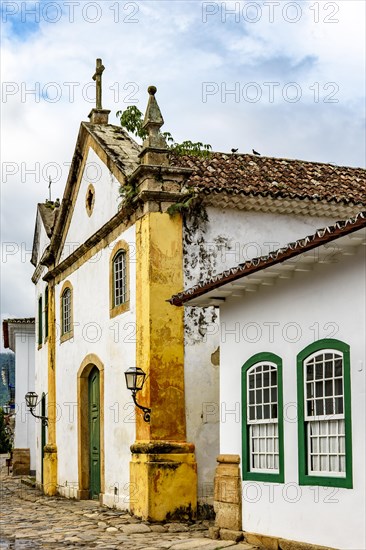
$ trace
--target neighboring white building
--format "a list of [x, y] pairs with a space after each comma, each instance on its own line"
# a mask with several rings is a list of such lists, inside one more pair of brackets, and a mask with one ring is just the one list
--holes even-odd
[[366, 307], [366, 211], [352, 219], [327, 227], [271, 253], [240, 264], [173, 297], [172, 302], [177, 305], [208, 307], [219, 302], [221, 336], [220, 359], [220, 399], [221, 405], [220, 454], [238, 455], [241, 459], [242, 489], [242, 529], [247, 532], [271, 537], [288, 539], [345, 550], [363, 550], [366, 546], [365, 520], [366, 514], [366, 411], [365, 395]]
[[4, 347], [12, 350], [15, 354], [15, 406], [12, 410], [15, 414], [14, 444], [13, 453], [13, 475], [28, 474], [34, 475], [36, 470], [36, 451], [35, 426], [34, 419], [27, 410], [25, 404], [25, 394], [29, 391], [34, 391], [35, 383], [35, 318], [23, 318], [3, 320]]

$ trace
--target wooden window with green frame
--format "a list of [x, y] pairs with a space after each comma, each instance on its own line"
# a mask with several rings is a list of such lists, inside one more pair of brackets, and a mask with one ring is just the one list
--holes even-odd
[[298, 410], [299, 485], [314, 485], [352, 488], [352, 451], [351, 418], [350, 361], [350, 349], [348, 345], [338, 340], [332, 339], [323, 339], [309, 345], [299, 353], [297, 360]]
[[242, 464], [243, 480], [265, 481], [283, 483], [284, 477], [283, 411], [282, 370], [282, 361], [280, 357], [272, 353], [263, 352], [255, 355], [248, 360], [242, 367]]
[[43, 342], [43, 328], [42, 324], [43, 318], [43, 313], [42, 296], [40, 296], [38, 300], [38, 346], [41, 347]]
[[44, 318], [44, 332], [45, 342], [47, 341], [48, 337], [48, 316], [49, 298], [49, 294], [48, 285], [45, 290], [45, 299]]

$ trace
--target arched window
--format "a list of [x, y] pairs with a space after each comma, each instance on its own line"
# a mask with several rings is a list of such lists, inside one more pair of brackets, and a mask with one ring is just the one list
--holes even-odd
[[71, 283], [67, 281], [64, 284], [61, 291], [60, 308], [61, 332], [61, 342], [62, 342], [73, 337], [73, 291]]
[[126, 252], [123, 250], [118, 251], [113, 260], [113, 303], [114, 307], [125, 303], [127, 299], [127, 288], [126, 265]]
[[130, 297], [129, 296], [129, 248], [126, 242], [121, 240], [117, 242], [112, 251], [110, 258], [110, 317], [113, 317], [128, 310]]
[[277, 356], [270, 353], [262, 353], [254, 356], [246, 362], [242, 368], [243, 428], [243, 479], [264, 480], [276, 482], [283, 482], [284, 477], [283, 466], [283, 427], [282, 404], [282, 360]]
[[316, 342], [301, 352], [298, 357], [299, 407], [299, 451], [300, 483], [348, 487], [352, 485], [350, 393], [349, 347], [340, 341], [328, 339]]

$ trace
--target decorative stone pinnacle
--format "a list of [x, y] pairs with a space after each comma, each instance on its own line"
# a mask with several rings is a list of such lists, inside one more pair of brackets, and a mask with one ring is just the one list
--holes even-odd
[[164, 124], [164, 120], [157, 102], [155, 96], [157, 89], [155, 86], [149, 86], [148, 89], [149, 98], [142, 128], [147, 132], [147, 136], [143, 144], [143, 153], [145, 149], [166, 150], [167, 146], [164, 138], [160, 131], [161, 126]]

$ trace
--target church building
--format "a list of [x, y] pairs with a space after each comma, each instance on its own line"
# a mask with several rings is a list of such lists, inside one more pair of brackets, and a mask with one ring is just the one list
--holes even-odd
[[[268, 294], [274, 276], [264, 276], [212, 294], [208, 303], [189, 305], [185, 308], [170, 302], [171, 298], [240, 264], [269, 254], [338, 221], [354, 217], [365, 207], [365, 170], [332, 165], [243, 154], [212, 152], [205, 156], [172, 154], [160, 130], [164, 122], [156, 97], [156, 88], [150, 85], [143, 127], [148, 135], [140, 146], [122, 127], [108, 124], [109, 111], [101, 107], [101, 76], [104, 68], [98, 59], [96, 75], [97, 102], [87, 121], [81, 124], [62, 201], [38, 204], [32, 258], [36, 299], [36, 394], [45, 400], [48, 425], [42, 446], [42, 425], [37, 425], [37, 481], [47, 495], [59, 494], [76, 499], [96, 498], [104, 505], [129, 510], [138, 517], [153, 521], [193, 518], [213, 503], [213, 489], [217, 457], [221, 451], [240, 455], [241, 399], [228, 397], [230, 382], [238, 392], [239, 383], [230, 368], [233, 357], [226, 356], [222, 371], [222, 350], [230, 342], [243, 348], [235, 359], [242, 366], [249, 360], [255, 317], [221, 316], [221, 306], [234, 300], [240, 310], [244, 294], [255, 305], [258, 285]], [[302, 327], [301, 309], [293, 310], [289, 299], [279, 305], [285, 322], [297, 321]], [[328, 337], [332, 317], [319, 324], [316, 340]], [[272, 305], [260, 323], [274, 320]], [[126, 385], [126, 370], [136, 390], [132, 394]], [[285, 270], [279, 272], [280, 285], [291, 275]], [[228, 377], [227, 393], [223, 392], [222, 376]], [[311, 332], [303, 347], [315, 340]]]

